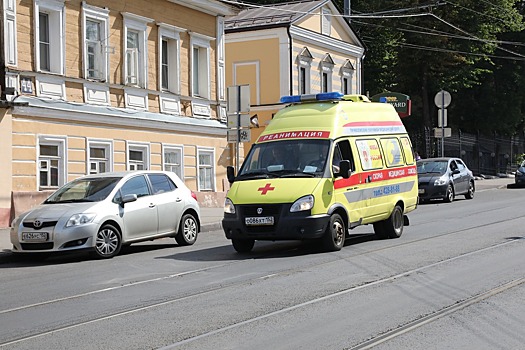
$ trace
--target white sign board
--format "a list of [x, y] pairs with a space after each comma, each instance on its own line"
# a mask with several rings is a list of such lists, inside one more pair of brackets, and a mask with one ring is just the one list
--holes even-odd
[[442, 128], [434, 128], [434, 137], [438, 138], [447, 137], [451, 137], [451, 128], [443, 128], [444, 132], [444, 136], [441, 135], [443, 135]]
[[[230, 143], [234, 143], [238, 142], [238, 130], [227, 130], [227, 141]], [[240, 132], [240, 142], [250, 142], [251, 138], [251, 131], [248, 129], [241, 129]]]
[[435, 97], [434, 101], [436, 106], [439, 108], [444, 108], [448, 107], [451, 101], [451, 96], [449, 92], [444, 90], [442, 90], [436, 94]]
[[448, 126], [447, 125], [447, 109], [439, 109], [438, 112], [438, 127]]
[[[236, 115], [238, 114], [228, 114], [227, 119], [227, 124], [229, 128], [239, 128], [237, 127], [245, 128], [249, 128], [250, 126], [250, 115], [246, 114]], [[238, 126], [238, 117], [240, 117], [240, 126]]]
[[238, 85], [236, 86], [229, 86], [227, 89], [227, 110], [228, 114], [239, 113], [249, 113], [250, 109], [250, 85]]

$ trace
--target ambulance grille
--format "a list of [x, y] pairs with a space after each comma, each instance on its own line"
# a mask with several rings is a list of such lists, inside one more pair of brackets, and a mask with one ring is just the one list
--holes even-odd
[[[244, 226], [247, 233], [270, 233], [274, 232], [277, 225], [278, 225], [281, 212], [283, 205], [279, 204], [273, 205], [248, 205], [240, 206], [240, 213], [241, 217], [247, 217], [270, 216], [274, 216], [274, 225], [266, 226]], [[263, 211], [259, 214], [258, 212], [260, 208]]]

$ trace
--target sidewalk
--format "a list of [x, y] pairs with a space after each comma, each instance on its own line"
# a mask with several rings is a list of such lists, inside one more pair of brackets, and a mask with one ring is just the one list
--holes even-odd
[[[201, 232], [208, 232], [222, 229], [221, 222], [223, 215], [223, 207], [218, 208], [201, 208]], [[505, 177], [501, 178], [485, 179], [480, 178], [476, 178], [476, 191], [481, 191], [496, 188], [504, 188], [509, 184], [514, 184], [514, 178], [510, 177]], [[0, 228], [0, 257], [6, 255], [10, 254], [11, 245], [9, 236], [10, 232], [9, 228]]]

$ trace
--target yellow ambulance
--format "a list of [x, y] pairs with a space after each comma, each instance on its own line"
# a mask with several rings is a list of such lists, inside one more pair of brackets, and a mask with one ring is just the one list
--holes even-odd
[[378, 238], [396, 238], [401, 236], [404, 226], [410, 224], [405, 214], [417, 208], [418, 190], [416, 166], [411, 142], [403, 124], [392, 105], [385, 103], [372, 103], [363, 95], [348, 95], [335, 92], [312, 95], [284, 96], [280, 101], [288, 105], [279, 111], [253, 145], [236, 175], [232, 166], [227, 168], [228, 179], [231, 184], [225, 203], [222, 225], [226, 238], [230, 239], [235, 250], [239, 252], [250, 252], [256, 240], [318, 240], [326, 251], [336, 251], [342, 248], [350, 229], [366, 224], [373, 224], [374, 232]]

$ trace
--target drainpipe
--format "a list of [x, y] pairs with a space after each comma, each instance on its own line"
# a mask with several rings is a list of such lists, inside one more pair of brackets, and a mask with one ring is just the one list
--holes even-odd
[[293, 57], [292, 50], [293, 52], [292, 37], [290, 31], [290, 26], [287, 26], [287, 31], [289, 42], [289, 52], [288, 50], [289, 58], [289, 91], [288, 95], [293, 95]]
[[0, 11], [1, 15], [0, 20], [0, 101], [6, 101], [6, 92], [5, 94], [6, 86], [6, 74], [5, 55], [4, 38], [5, 24], [4, 1], [0, 0]]

